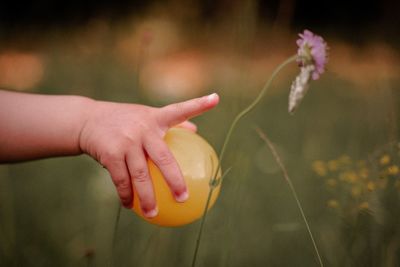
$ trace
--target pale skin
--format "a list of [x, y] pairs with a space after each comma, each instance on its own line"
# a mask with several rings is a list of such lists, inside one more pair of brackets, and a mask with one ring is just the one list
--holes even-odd
[[92, 157], [108, 170], [114, 183], [122, 205], [128, 208], [132, 207], [133, 195], [132, 184], [135, 189], [140, 200], [142, 210], [145, 216], [152, 217], [156, 216], [158, 212], [153, 188], [147, 165], [147, 157], [151, 158], [161, 171], [173, 195], [178, 202], [184, 202], [189, 196], [183, 177], [178, 165], [163, 139], [166, 132], [169, 128], [177, 125], [196, 131], [196, 126], [187, 120], [215, 107], [219, 101], [218, 95], [214, 94], [169, 105], [159, 108], [135, 104], [128, 104], [99, 101], [79, 96], [56, 96], [20, 93], [0, 90], [0, 163], [6, 163], [58, 156], [78, 155], [84, 153]]

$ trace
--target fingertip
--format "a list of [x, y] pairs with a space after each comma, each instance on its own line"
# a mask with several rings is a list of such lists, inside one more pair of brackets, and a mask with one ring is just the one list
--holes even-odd
[[130, 180], [129, 182], [129, 187], [125, 185], [122, 183], [117, 183], [116, 185], [118, 196], [119, 194], [120, 201], [123, 207], [127, 208], [131, 208], [133, 203], [132, 191], [130, 183]]
[[131, 209], [133, 207], [133, 203], [132, 199], [130, 200], [124, 199], [126, 200], [122, 199], [121, 200], [121, 204], [122, 204], [124, 208]]
[[132, 185], [127, 168], [124, 161], [118, 161], [114, 164], [108, 164], [107, 169], [109, 172], [116, 189], [121, 205], [126, 208], [131, 208], [133, 204], [133, 190]]
[[148, 210], [146, 210], [142, 209], [143, 213], [144, 216], [148, 218], [153, 218], [157, 216], [158, 214], [158, 208], [157, 206], [152, 209]]
[[207, 100], [208, 104], [212, 105], [213, 106], [217, 105], [219, 102], [219, 95], [217, 93], [213, 93], [207, 96]]
[[189, 196], [189, 194], [187, 190], [185, 190], [185, 191], [179, 194], [176, 194], [175, 196], [175, 200], [180, 203], [182, 203], [188, 200]]
[[159, 114], [162, 126], [170, 127], [181, 123], [189, 119], [199, 115], [215, 107], [219, 102], [219, 96], [217, 93], [213, 93], [198, 98], [194, 98], [186, 101], [169, 105], [162, 108]]

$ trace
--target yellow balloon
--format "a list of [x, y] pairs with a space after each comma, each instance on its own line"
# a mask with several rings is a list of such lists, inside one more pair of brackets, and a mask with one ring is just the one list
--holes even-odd
[[[133, 210], [140, 216], [147, 221], [154, 224], [162, 226], [178, 226], [190, 223], [198, 219], [203, 215], [210, 188], [210, 182], [219, 164], [218, 158], [214, 150], [209, 143], [197, 134], [182, 128], [171, 128], [167, 133], [164, 139], [179, 165], [183, 175], [189, 192], [189, 199], [183, 203], [176, 202], [163, 176], [157, 166], [150, 160], [148, 160], [148, 165], [154, 188], [159, 212], [157, 216], [151, 219], [144, 217], [140, 208], [140, 203], [136, 191], [134, 194], [134, 201]], [[220, 183], [214, 190], [211, 197], [209, 208], [212, 207], [216, 200], [220, 190]], [[221, 174], [219, 171], [217, 178], [220, 178]]]

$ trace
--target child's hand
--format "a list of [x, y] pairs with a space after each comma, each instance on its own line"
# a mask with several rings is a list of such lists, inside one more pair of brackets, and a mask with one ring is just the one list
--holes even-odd
[[177, 125], [196, 131], [196, 126], [186, 120], [212, 108], [218, 104], [219, 97], [215, 94], [160, 108], [156, 108], [140, 105], [95, 101], [85, 97], [60, 95], [56, 96], [19, 93], [0, 90], [0, 163], [21, 161], [58, 156], [77, 155], [85, 152], [94, 158], [109, 171], [116, 187], [120, 198], [125, 207], [131, 207], [133, 197], [132, 184], [138, 194], [145, 216], [151, 217], [157, 215], [157, 209], [151, 179], [149, 175], [146, 158], [150, 157], [162, 172], [176, 200], [182, 202], [188, 198], [188, 193], [180, 169], [163, 139], [168, 128]]
[[79, 142], [81, 150], [94, 158], [108, 170], [116, 187], [122, 203], [125, 207], [131, 207], [133, 198], [132, 183], [135, 188], [139, 198], [144, 215], [148, 217], [153, 217], [157, 215], [157, 207], [153, 188], [147, 165], [146, 156], [150, 157], [163, 174], [176, 200], [183, 203], [188, 197], [188, 192], [181, 172], [178, 165], [163, 139], [166, 132], [170, 127], [180, 124], [184, 127], [196, 130], [195, 126], [186, 120], [198, 115], [212, 108], [218, 104], [219, 98], [216, 93], [211, 95], [159, 108], [130, 104], [121, 104], [106, 102], [95, 102], [93, 107], [80, 133]]

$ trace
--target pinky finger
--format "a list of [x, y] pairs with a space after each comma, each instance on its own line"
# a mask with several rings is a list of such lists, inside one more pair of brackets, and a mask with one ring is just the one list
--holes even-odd
[[111, 164], [107, 164], [109, 165], [104, 167], [109, 171], [113, 182], [116, 187], [117, 192], [121, 201], [122, 205], [127, 208], [131, 208], [133, 203], [133, 196], [132, 185], [129, 173], [126, 165], [124, 161], [116, 161]]

